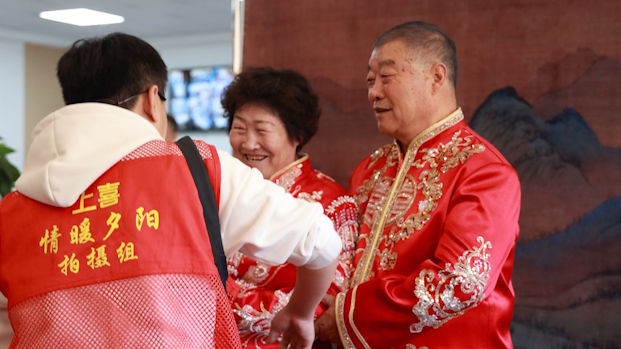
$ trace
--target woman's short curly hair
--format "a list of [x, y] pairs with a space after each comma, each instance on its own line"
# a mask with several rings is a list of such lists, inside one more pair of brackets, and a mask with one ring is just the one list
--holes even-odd
[[288, 69], [281, 70], [270, 67], [257, 67], [246, 69], [238, 75], [223, 93], [221, 101], [224, 111], [224, 116], [228, 118], [228, 128], [230, 133], [234, 115], [238, 109], [249, 103], [261, 106], [277, 115], [282, 121], [290, 139], [298, 141], [299, 145], [296, 150], [299, 151], [317, 133], [319, 118], [321, 113], [318, 103], [318, 96], [312, 89], [306, 78], [296, 71]]

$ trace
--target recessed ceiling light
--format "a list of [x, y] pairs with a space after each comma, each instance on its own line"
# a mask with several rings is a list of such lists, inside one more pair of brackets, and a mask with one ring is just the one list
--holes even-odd
[[80, 26], [87, 26], [111, 24], [121, 23], [124, 22], [124, 17], [84, 8], [79, 8], [73, 9], [41, 12], [39, 16], [44, 19]]

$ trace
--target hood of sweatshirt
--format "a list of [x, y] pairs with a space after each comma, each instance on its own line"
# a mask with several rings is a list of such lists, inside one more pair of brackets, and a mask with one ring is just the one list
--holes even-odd
[[74, 204], [82, 193], [98, 178], [115, 164], [138, 147], [152, 140], [164, 140], [156, 128], [148, 121], [141, 116], [126, 109], [101, 103], [82, 103], [63, 107], [44, 118], [35, 128], [32, 134], [32, 142], [26, 160], [23, 172], [16, 182], [16, 188], [21, 194], [45, 204], [58, 207], [68, 207]]

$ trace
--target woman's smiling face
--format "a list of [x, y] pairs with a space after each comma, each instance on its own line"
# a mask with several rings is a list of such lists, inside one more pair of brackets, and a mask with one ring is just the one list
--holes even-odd
[[230, 133], [230, 143], [233, 149], [233, 155], [247, 165], [261, 171], [265, 180], [269, 178], [281, 169], [296, 160], [296, 149], [300, 142], [290, 139], [284, 124], [279, 116], [257, 104], [246, 104], [236, 110], [233, 120]]

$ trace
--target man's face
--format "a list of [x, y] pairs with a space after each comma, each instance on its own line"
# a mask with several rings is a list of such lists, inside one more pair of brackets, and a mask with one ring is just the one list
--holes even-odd
[[369, 68], [367, 76], [368, 86], [368, 100], [373, 108], [380, 132], [396, 139], [406, 146], [420, 132], [426, 128], [430, 116], [429, 107], [430, 102], [432, 77], [428, 68], [427, 64], [416, 62], [412, 49], [407, 47], [403, 41], [397, 40], [376, 48], [372, 53], [369, 63]]

